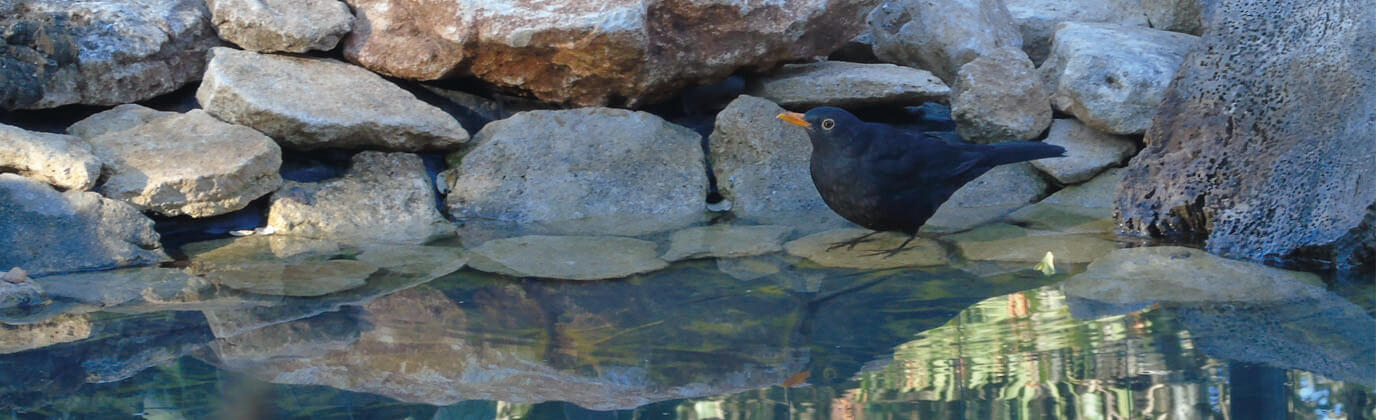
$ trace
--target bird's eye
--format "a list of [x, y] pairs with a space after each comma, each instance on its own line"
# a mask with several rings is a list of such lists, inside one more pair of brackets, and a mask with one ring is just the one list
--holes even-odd
[[822, 121], [821, 126], [824, 130], [829, 130], [835, 127], [835, 122], [831, 119], [826, 119]]

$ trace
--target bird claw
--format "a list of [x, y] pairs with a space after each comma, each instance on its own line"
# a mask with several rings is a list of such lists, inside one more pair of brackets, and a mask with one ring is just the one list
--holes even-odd
[[855, 246], [863, 243], [872, 242], [876, 240], [870, 237], [878, 233], [877, 231], [875, 232], [871, 232], [852, 239], [833, 243], [826, 249], [829, 251], [844, 247], [848, 250], [853, 250]]

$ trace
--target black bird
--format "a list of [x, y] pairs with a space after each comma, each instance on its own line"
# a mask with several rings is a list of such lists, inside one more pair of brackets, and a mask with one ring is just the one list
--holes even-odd
[[844, 245], [852, 248], [874, 234], [885, 231], [903, 232], [910, 236], [897, 248], [876, 254], [896, 255], [914, 238], [918, 230], [956, 190], [998, 165], [1065, 155], [1065, 148], [1040, 142], [1020, 141], [991, 144], [951, 143], [926, 132], [904, 130], [882, 124], [864, 122], [841, 108], [819, 107], [805, 113], [787, 112], [777, 115], [784, 121], [806, 128], [812, 143], [810, 171], [815, 186], [828, 207], [847, 220], [874, 231], [866, 235], [832, 245], [831, 250]]

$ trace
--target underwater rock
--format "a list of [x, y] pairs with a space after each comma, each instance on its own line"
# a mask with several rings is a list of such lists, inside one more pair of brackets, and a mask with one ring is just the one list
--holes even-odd
[[1268, 267], [1263, 265], [1218, 257], [1196, 249], [1174, 246], [1158, 246], [1115, 250], [1098, 259], [1084, 272], [1071, 277], [1062, 283], [1062, 289], [1068, 294], [1107, 303], [1122, 304], [1160, 302], [1274, 302], [1292, 299], [1315, 299], [1329, 294], [1322, 287], [1322, 282], [1317, 275]]
[[1029, 163], [1022, 162], [1013, 164], [997, 166], [959, 189], [943, 204], [920, 230], [924, 232], [955, 232], [969, 229], [990, 222], [1026, 205], [1035, 202], [1045, 196], [1049, 186]]
[[1152, 119], [1186, 53], [1198, 43], [1198, 37], [1190, 35], [1147, 28], [1115, 25], [1066, 22], [1057, 26], [1050, 55], [1039, 69], [1052, 95], [1052, 102], [1057, 109], [1073, 115], [1086, 125], [1110, 134], [1130, 135], [1143, 134], [1152, 123]]
[[280, 235], [296, 235], [344, 240], [354, 242], [419, 244], [454, 234], [455, 226], [444, 218], [437, 209], [434, 185], [420, 158], [414, 154], [365, 151], [351, 157], [351, 167], [343, 176], [316, 183], [287, 182], [272, 196], [267, 223]]
[[459, 166], [439, 176], [452, 180], [446, 202], [451, 216], [468, 224], [517, 223], [535, 233], [636, 235], [673, 229], [692, 224], [704, 217], [708, 183], [699, 135], [689, 129], [669, 123], [649, 113], [597, 107], [552, 111], [529, 111], [489, 124], [474, 137], [475, 146], [463, 154]]
[[84, 314], [76, 315], [69, 314], [58, 316], [48, 320], [30, 324], [12, 325], [0, 322], [0, 354], [8, 354], [47, 347], [59, 344], [82, 340], [91, 336], [92, 330], [92, 322], [89, 316]]
[[826, 55], [862, 31], [862, 16], [877, 0], [812, 0], [789, 3], [721, 0], [687, 2], [664, 0], [622, 0], [603, 2], [568, 0], [533, 2], [506, 0], [452, 0], [429, 2], [393, 0], [347, 0], [358, 16], [353, 31], [343, 44], [347, 59], [382, 74], [409, 79], [428, 80], [471, 75], [498, 86], [523, 90], [544, 101], [580, 105], [638, 106], [661, 99], [688, 85], [722, 79], [742, 68], [767, 69], [779, 63]]
[[714, 226], [695, 227], [677, 231], [670, 235], [670, 246], [660, 258], [670, 262], [688, 259], [720, 257], [742, 257], [766, 254], [781, 251], [783, 239], [793, 231], [793, 227], [781, 226], [712, 225]]
[[1067, 150], [1064, 157], [1030, 161], [1033, 166], [1064, 184], [1075, 184], [1089, 180], [1102, 171], [1112, 166], [1117, 166], [1136, 152], [1136, 144], [1132, 139], [1099, 132], [1072, 119], [1058, 119], [1053, 122], [1045, 143], [1063, 147]]
[[960, 0], [936, 2], [925, 0], [887, 0], [869, 13], [867, 21], [874, 37], [874, 52], [883, 61], [927, 70], [949, 83], [953, 82], [961, 66], [1000, 47], [1020, 48], [1023, 42], [1011, 15], [1002, 0]]
[[273, 191], [280, 185], [281, 149], [271, 139], [248, 127], [224, 123], [197, 109], [184, 114], [154, 111], [131, 103], [95, 115], [74, 125], [73, 133], [88, 136], [96, 155], [104, 161], [107, 177], [97, 190], [104, 196], [127, 202], [141, 209], [171, 216], [209, 217], [243, 209], [253, 200]]
[[618, 278], [663, 269], [669, 264], [658, 257], [656, 246], [653, 242], [623, 237], [601, 236], [548, 236], [532, 235], [513, 238], [499, 239], [488, 241], [470, 250], [472, 254], [469, 263], [475, 269], [512, 276], [580, 280], [594, 280]]
[[1063, 233], [1104, 233], [1113, 232], [1116, 224], [1113, 219], [1114, 198], [1118, 185], [1121, 181], [1123, 170], [1115, 167], [1100, 174], [1091, 180], [1082, 184], [1069, 186], [1036, 203], [1017, 210], [1007, 216], [1008, 220], [1033, 229], [1057, 231]]
[[1274, 263], [1289, 260], [1316, 267], [1367, 270], [1376, 265], [1376, 185], [1376, 123], [1376, 55], [1361, 52], [1376, 49], [1370, 23], [1376, 19], [1376, 9], [1356, 4], [1249, 0], [1219, 4], [1205, 37], [1175, 78], [1145, 139], [1147, 147], [1130, 162], [1117, 201], [1120, 222], [1126, 231], [1145, 235], [1205, 239], [1206, 249], [1224, 256]]
[[215, 48], [204, 78], [196, 94], [197, 99], [206, 112], [222, 120], [251, 127], [275, 139], [286, 149], [305, 150], [328, 148], [347, 148], [413, 152], [452, 150], [469, 140], [468, 134], [454, 118], [381, 77], [362, 68], [329, 59], [263, 54], [226, 48]]
[[86, 191], [92, 188], [100, 175], [102, 164], [95, 156], [89, 143], [75, 136], [34, 132], [7, 125], [0, 124], [0, 168], [6, 171], [14, 171], [23, 176], [39, 180], [64, 190]]
[[1101, 256], [1118, 248], [1118, 244], [1095, 235], [1082, 235], [1030, 230], [1007, 224], [1000, 223], [983, 226], [966, 232], [944, 237], [943, 240], [954, 242], [964, 257], [969, 260], [1025, 262], [1030, 264], [1042, 261], [1047, 252], [1052, 252], [1056, 262], [1074, 264], [1092, 262]]
[[22, 267], [36, 277], [50, 274], [158, 263], [169, 259], [161, 247], [158, 234], [153, 230], [153, 222], [130, 204], [105, 198], [94, 192], [69, 191], [62, 193], [41, 182], [11, 174], [0, 174], [0, 221], [0, 243], [7, 244], [0, 251], [0, 267]]
[[952, 115], [956, 122], [957, 130], [964, 139], [980, 143], [991, 143], [1014, 140], [1026, 140], [1036, 138], [1051, 124], [1052, 110], [1049, 95], [1039, 75], [1024, 52], [1014, 47], [1003, 47], [994, 50], [961, 66], [955, 80], [950, 101]]
[[891, 256], [887, 256], [881, 253], [896, 248], [909, 237], [899, 232], [885, 232], [870, 237], [873, 241], [862, 243], [852, 248], [842, 247], [834, 249], [828, 249], [835, 243], [852, 239], [871, 232], [869, 229], [852, 229], [831, 230], [814, 234], [786, 243], [785, 248], [789, 254], [806, 258], [813, 262], [824, 266], [863, 269], [882, 269], [889, 268], [945, 265], [948, 261], [945, 249], [938, 242], [924, 238], [916, 238], [906, 246], [903, 251]]
[[205, 278], [218, 284], [241, 291], [262, 295], [308, 297], [320, 296], [357, 288], [366, 284], [367, 280], [379, 268], [363, 262], [350, 260], [326, 260], [324, 261], [305, 261], [293, 263], [271, 262], [246, 263], [214, 270], [204, 273]]
[[781, 106], [801, 110], [821, 106], [849, 107], [883, 105], [917, 105], [932, 101], [945, 102], [952, 91], [942, 81], [927, 71], [890, 64], [866, 64], [831, 61], [785, 65], [780, 69], [761, 78], [750, 90], [750, 94], [772, 101]]
[[311, 50], [330, 51], [351, 28], [354, 17], [346, 4], [338, 0], [207, 0], [215, 27], [220, 37], [247, 50], [266, 52], [306, 52]]
[[71, 104], [112, 105], [140, 101], [171, 92], [199, 78], [204, 70], [206, 51], [220, 43], [210, 23], [210, 14], [202, 0], [155, 0], [139, 1], [111, 0], [10, 0], [0, 3], [0, 82], [0, 109], [39, 109]]
[[[1056, 28], [1061, 22], [1106, 23], [1129, 26], [1162, 28], [1157, 20], [1148, 18], [1144, 13], [1144, 3], [1163, 0], [1005, 0], [1008, 9], [1021, 34], [1023, 42], [1022, 48], [1034, 63], [1040, 65], [1050, 53], [1052, 39]], [[1197, 2], [1201, 0], [1182, 0], [1181, 2]]]
[[151, 306], [201, 302], [214, 293], [210, 282], [179, 269], [156, 267], [137, 267], [112, 270], [55, 275], [41, 278], [39, 282], [43, 285], [48, 296], [73, 301], [96, 308], [110, 308], [125, 305], [142, 304]]

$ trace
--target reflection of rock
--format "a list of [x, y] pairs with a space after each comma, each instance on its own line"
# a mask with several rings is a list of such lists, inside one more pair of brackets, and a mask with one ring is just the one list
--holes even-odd
[[0, 174], [0, 226], [0, 269], [22, 267], [35, 277], [56, 273], [157, 263], [168, 259], [159, 242], [159, 236], [153, 229], [153, 222], [129, 204], [105, 198], [96, 193], [71, 191], [60, 193], [44, 183], [11, 174]]
[[305, 52], [309, 50], [330, 51], [351, 27], [353, 17], [347, 5], [337, 0], [208, 0], [207, 4], [212, 14], [212, 20], [220, 37], [246, 49], [257, 51]]
[[350, 260], [328, 260], [326, 261], [307, 261], [290, 264], [271, 262], [264, 262], [223, 268], [205, 273], [206, 278], [214, 282], [234, 289], [257, 294], [280, 296], [299, 296], [306, 297], [326, 295], [363, 286], [370, 275], [379, 269], [367, 263]]
[[670, 237], [669, 249], [660, 257], [667, 261], [676, 261], [686, 259], [714, 257], [741, 257], [765, 254], [781, 251], [783, 238], [793, 231], [792, 227], [781, 226], [715, 225], [704, 227], [695, 227], [674, 232]]
[[231, 363], [247, 360], [304, 358], [327, 354], [332, 351], [344, 349], [356, 342], [361, 328], [353, 318], [341, 312], [328, 312], [306, 319], [267, 326], [227, 338], [218, 338], [209, 345], [220, 359]]
[[653, 242], [629, 238], [605, 236], [545, 236], [533, 235], [513, 238], [490, 240], [471, 250], [474, 259], [469, 263], [476, 269], [514, 276], [580, 280], [592, 280], [617, 278], [662, 269], [668, 264], [658, 257], [656, 246]]
[[1122, 177], [1122, 169], [1110, 169], [1086, 183], [1067, 187], [1036, 203], [1013, 212], [1008, 216], [1008, 220], [1035, 229], [1050, 230], [1065, 233], [1083, 233], [1112, 232], [1116, 226], [1112, 219], [1114, 194]]
[[328, 238], [365, 242], [417, 244], [452, 235], [456, 228], [440, 214], [435, 205], [437, 199], [433, 182], [420, 158], [414, 154], [365, 151], [353, 156], [349, 170], [340, 177], [316, 183], [287, 182], [272, 197], [267, 223], [280, 234]]
[[774, 102], [782, 106], [804, 110], [808, 108], [823, 106], [848, 107], [874, 105], [917, 105], [932, 101], [945, 102], [951, 90], [942, 81], [927, 71], [890, 64], [865, 64], [834, 61], [825, 61], [814, 63], [786, 65], [778, 71], [764, 77], [750, 93]]
[[0, 168], [7, 172], [16, 172], [23, 176], [36, 179], [65, 190], [85, 191], [94, 186], [100, 174], [102, 162], [95, 157], [90, 144], [79, 138], [72, 136], [28, 131], [0, 123]]
[[895, 248], [909, 237], [905, 234], [894, 232], [881, 233], [870, 237], [873, 241], [862, 243], [853, 248], [843, 247], [829, 250], [833, 243], [849, 240], [871, 232], [865, 229], [838, 229], [814, 234], [789, 242], [785, 246], [789, 254], [804, 257], [822, 266], [867, 269], [877, 269], [916, 266], [933, 266], [945, 264], [947, 260], [945, 249], [937, 242], [924, 238], [914, 238], [903, 251], [892, 256], [887, 256], [881, 253]]
[[92, 333], [92, 321], [88, 315], [61, 315], [51, 319], [33, 324], [11, 325], [0, 323], [0, 354], [7, 354], [51, 346], [57, 344], [87, 339]]
[[1080, 235], [1033, 231], [1011, 225], [999, 223], [980, 227], [970, 231], [945, 237], [944, 239], [955, 243], [967, 260], [1008, 261], [1033, 263], [1041, 261], [1047, 252], [1052, 252], [1056, 261], [1066, 263], [1088, 263], [1118, 247], [1115, 243], [1093, 235]]
[[938, 209], [922, 228], [922, 232], [952, 232], [966, 230], [995, 220], [1043, 197], [1046, 193], [1048, 186], [1035, 169], [1027, 162], [997, 166], [959, 189], [944, 203]]

